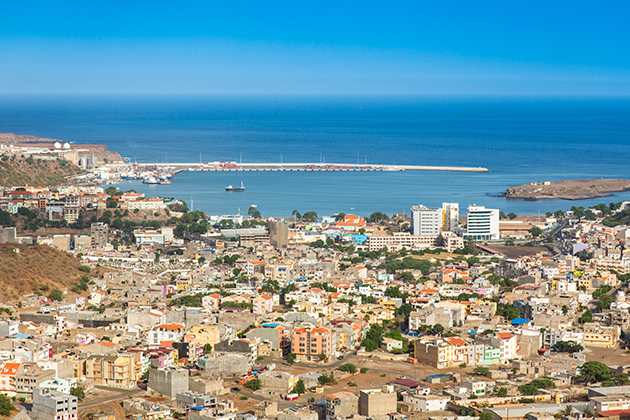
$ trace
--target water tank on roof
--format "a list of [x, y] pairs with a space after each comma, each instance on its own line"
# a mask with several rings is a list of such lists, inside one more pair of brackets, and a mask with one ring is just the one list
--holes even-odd
[[54, 148], [57, 149], [61, 149], [62, 146], [61, 143], [57, 142], [54, 143]]
[[70, 144], [67, 141], [63, 146], [63, 148], [67, 150], [71, 148]]

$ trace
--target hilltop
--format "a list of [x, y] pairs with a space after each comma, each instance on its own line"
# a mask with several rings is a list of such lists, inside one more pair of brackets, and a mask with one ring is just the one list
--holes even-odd
[[62, 251], [43, 245], [0, 245], [0, 299], [4, 302], [15, 300], [20, 296], [38, 291], [45, 295], [54, 290], [70, 289], [80, 283], [80, 277], [86, 275], [87, 267], [83, 268], [84, 272], [78, 268], [83, 265], [80, 260]]
[[67, 184], [67, 177], [82, 173], [82, 169], [68, 161], [62, 159], [46, 160], [35, 159], [31, 157], [14, 156], [10, 157], [5, 155], [0, 160], [0, 184], [7, 187], [28, 185], [33, 186], [54, 186]]

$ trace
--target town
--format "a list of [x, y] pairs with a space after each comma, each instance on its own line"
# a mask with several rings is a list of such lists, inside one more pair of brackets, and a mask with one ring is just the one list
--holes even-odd
[[0, 263], [3, 268], [0, 389], [0, 415], [20, 414], [35, 419], [113, 418], [269, 419], [292, 420], [440, 418], [457, 419], [580, 419], [592, 416], [618, 418], [630, 411], [630, 383], [626, 351], [630, 301], [626, 299], [630, 268], [626, 243], [630, 234], [626, 202], [536, 216], [520, 216], [471, 204], [461, 216], [458, 203], [443, 203], [441, 208], [412, 205], [410, 214], [387, 215], [377, 211], [367, 218], [342, 213], [323, 217], [310, 210], [287, 219], [262, 218], [255, 206], [245, 215], [211, 215], [189, 210], [185, 202], [92, 185], [53, 188], [21, 186], [3, 189], [0, 199]]

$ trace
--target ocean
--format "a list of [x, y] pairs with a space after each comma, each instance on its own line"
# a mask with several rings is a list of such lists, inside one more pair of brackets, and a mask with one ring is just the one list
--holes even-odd
[[[178, 174], [170, 185], [145, 185], [135, 181], [120, 182], [119, 188], [181, 199], [210, 214], [244, 213], [254, 204], [264, 216], [289, 217], [293, 210], [328, 215], [339, 212], [368, 215], [376, 211], [409, 214], [411, 205], [440, 206], [442, 202], [459, 202], [462, 215], [470, 203], [524, 215], [630, 199], [630, 191], [599, 199], [574, 201], [556, 200], [522, 201], [497, 197], [509, 187], [534, 181], [591, 178], [630, 178], [630, 98], [602, 97], [403, 96], [6, 96], [0, 98], [0, 131], [34, 135], [80, 143], [106, 144], [109, 149], [140, 163], [234, 161], [253, 162], [366, 163], [487, 167], [490, 173], [424, 172], [306, 172], [186, 172]], [[223, 188], [243, 182], [247, 190], [242, 193], [227, 193]]]

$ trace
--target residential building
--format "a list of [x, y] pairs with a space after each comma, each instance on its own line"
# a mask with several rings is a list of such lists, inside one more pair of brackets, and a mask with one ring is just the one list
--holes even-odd
[[76, 420], [78, 416], [78, 400], [75, 396], [54, 391], [47, 389], [36, 388], [33, 393], [33, 401], [32, 410], [30, 414], [31, 419], [36, 420]]
[[293, 329], [291, 344], [291, 352], [294, 353], [299, 360], [312, 361], [318, 360], [322, 357], [329, 357], [334, 350], [332, 336], [332, 331], [326, 328], [314, 328], [302, 327]]
[[348, 418], [358, 413], [358, 407], [359, 397], [352, 393], [343, 391], [332, 394], [330, 394], [325, 397], [326, 411], [326, 420], [331, 420], [335, 418]]
[[397, 411], [397, 394], [394, 390], [393, 385], [385, 385], [380, 389], [361, 390], [359, 396], [359, 414], [363, 416], [372, 417], [390, 414]]
[[134, 359], [130, 357], [108, 356], [102, 356], [92, 355], [85, 362], [85, 375], [87, 379], [92, 381], [96, 385], [120, 388], [133, 388], [136, 384], [141, 374]]
[[179, 324], [162, 324], [154, 327], [155, 328], [148, 333], [148, 340], [150, 345], [160, 345], [162, 341], [179, 341], [184, 334], [184, 326]]
[[91, 245], [92, 248], [102, 248], [108, 244], [108, 236], [109, 232], [108, 225], [99, 221], [98, 223], [92, 223], [90, 227], [90, 231]]
[[288, 226], [285, 220], [269, 220], [268, 223], [269, 239], [269, 243], [277, 249], [283, 248], [287, 248], [288, 242]]

